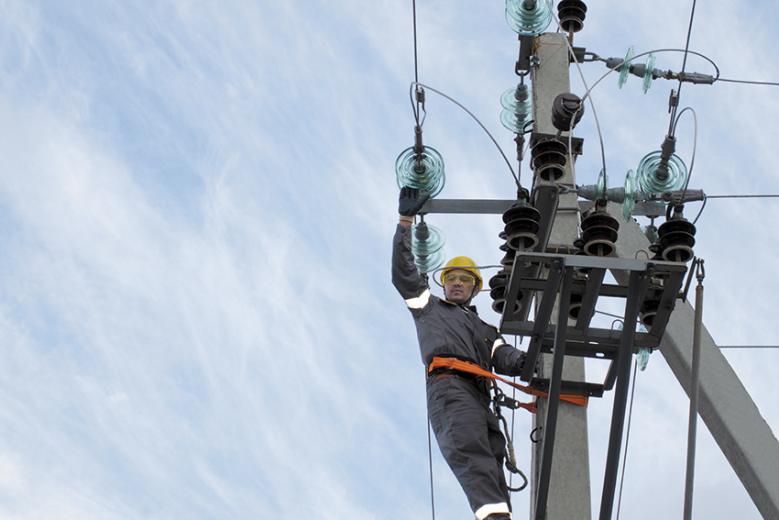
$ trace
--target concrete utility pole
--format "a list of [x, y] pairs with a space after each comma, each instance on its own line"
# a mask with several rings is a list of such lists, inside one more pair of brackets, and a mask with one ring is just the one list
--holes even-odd
[[[558, 415], [551, 475], [548, 491], [546, 519], [550, 520], [591, 519], [591, 501], [588, 442], [587, 408], [561, 401]], [[553, 101], [558, 94], [570, 92], [568, 49], [565, 34], [541, 34], [536, 40], [536, 54], [539, 66], [532, 68], [534, 132], [554, 135], [557, 131], [552, 124], [551, 118]], [[576, 192], [560, 195], [558, 207], [549, 242], [560, 244], [572, 244], [578, 235], [579, 223], [579, 209]], [[535, 504], [538, 493], [538, 482], [543, 446], [543, 441], [534, 445], [532, 454], [533, 466], [531, 477], [531, 518], [536, 518]], [[563, 380], [585, 382], [584, 357], [566, 357]], [[543, 437], [542, 429], [546, 421], [547, 399], [538, 398], [538, 413], [534, 418], [534, 428], [540, 428], [539, 438]], [[550, 377], [552, 355], [544, 355], [538, 377]], [[556, 183], [574, 187], [575, 181], [571, 165], [567, 164], [565, 176]], [[566, 131], [560, 138], [565, 141], [568, 135]]]
[[[704, 327], [702, 341], [699, 414], [705, 423], [764, 518], [779, 518], [779, 443], [741, 382]], [[548, 491], [546, 520], [591, 519], [588, 443], [586, 409], [561, 401], [559, 409], [551, 477]], [[570, 92], [568, 50], [563, 34], [543, 34], [536, 39], [537, 66], [532, 68], [535, 132], [554, 135], [556, 131], [551, 122], [552, 102], [558, 94]], [[659, 348], [685, 391], [690, 394], [694, 311], [689, 302], [677, 301]], [[561, 194], [549, 244], [571, 244], [577, 238], [580, 218], [576, 193]], [[622, 223], [616, 245], [616, 256], [628, 259], [636, 258], [636, 251], [648, 251], [649, 242], [635, 221], [624, 224], [620, 205], [609, 203], [609, 212]], [[584, 363], [581, 357], [566, 356], [563, 380], [584, 381]], [[540, 442], [533, 447], [533, 472], [531, 478], [531, 492], [534, 499], [538, 496], [538, 473], [543, 447]], [[534, 427], [543, 427], [546, 420], [547, 399], [538, 399], [539, 412], [534, 419]], [[556, 183], [574, 188], [575, 180], [569, 163], [565, 176]], [[546, 355], [538, 377], [548, 377], [551, 371], [551, 356]], [[614, 276], [621, 285], [629, 284], [626, 271], [614, 271]], [[538, 512], [531, 510], [531, 517], [536, 518]], [[536, 179], [536, 187], [545, 183]], [[531, 509], [535, 506], [535, 500], [531, 500]], [[568, 139], [565, 132], [560, 140]]]
[[[764, 518], [779, 519], [779, 443], [741, 382], [704, 327], [702, 333], [700, 368], [699, 413]], [[557, 408], [545, 398], [538, 398], [534, 427], [540, 428], [532, 437], [542, 440], [534, 446], [531, 479], [531, 518], [549, 520], [592, 519], [586, 408], [560, 400]], [[634, 329], [626, 327], [619, 342], [620, 351], [630, 352], [633, 346], [655, 339], [651, 347], [658, 347], [685, 391], [690, 394], [694, 311], [689, 303], [677, 300], [668, 320], [671, 304], [683, 280], [679, 273], [677, 286], [666, 280], [667, 305], [661, 328], [656, 317], [652, 332], [634, 340]], [[537, 60], [531, 68], [533, 87], [534, 133], [554, 136], [557, 132], [551, 121], [552, 105], [557, 95], [570, 92], [568, 48], [563, 34], [542, 34], [536, 38], [533, 53]], [[575, 187], [574, 175], [569, 163], [563, 176], [554, 183], [535, 178], [531, 204], [542, 213], [541, 228], [552, 233], [540, 241], [539, 252], [548, 244], [572, 244], [577, 237], [580, 223], [578, 196], [574, 191], [559, 194], [556, 185]], [[620, 205], [608, 203], [608, 211], [621, 223], [614, 256], [627, 260], [603, 259], [602, 272], [611, 267], [618, 283], [627, 288], [626, 321], [631, 306], [631, 322], [635, 320], [646, 283], [640, 289], [630, 281], [636, 272], [629, 272], [627, 264], [636, 261], [638, 251], [647, 251], [650, 244], [635, 221], [623, 222]], [[501, 214], [516, 201], [453, 200], [429, 200], [421, 213], [466, 213]], [[561, 348], [565, 355], [561, 379], [552, 375], [552, 355], [542, 355], [538, 379], [561, 380], [575, 384], [584, 383], [584, 359]], [[512, 312], [506, 312], [501, 323], [509, 334], [529, 335], [523, 323], [507, 319]], [[601, 520], [610, 519], [614, 488], [604, 485], [604, 499], [601, 505]], [[550, 469], [548, 461], [544, 462], [544, 425], [553, 417], [548, 438], [554, 438]], [[506, 308], [511, 309], [518, 296], [522, 275], [515, 286], [513, 274], [506, 292]], [[613, 452], [618, 455], [622, 429], [620, 417], [612, 421]], [[629, 366], [619, 362], [620, 370], [616, 394], [629, 378]], [[669, 263], [675, 272], [684, 270], [680, 263], [653, 261], [654, 268]], [[607, 460], [606, 476], [615, 480], [617, 465], [610, 466]], [[546, 503], [546, 511], [534, 511], [537, 502]], [[555, 310], [547, 314], [551, 324], [559, 313]], [[607, 341], [600, 353], [613, 352]], [[540, 290], [528, 283], [525, 287], [531, 292]], [[582, 341], [580, 330], [571, 340]], [[559, 138], [567, 143], [567, 132]], [[571, 288], [561, 290], [569, 297]], [[529, 382], [532, 373], [522, 376]], [[549, 486], [540, 485], [546, 477]], [[561, 257], [569, 251], [559, 251]], [[589, 310], [594, 311], [593, 299]]]

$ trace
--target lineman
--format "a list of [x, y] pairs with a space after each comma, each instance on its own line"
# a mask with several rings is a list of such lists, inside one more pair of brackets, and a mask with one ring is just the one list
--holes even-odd
[[[449, 261], [441, 275], [445, 298], [435, 297], [416, 267], [411, 249], [411, 225], [415, 216], [428, 198], [419, 196], [418, 190], [405, 187], [400, 192], [399, 208], [400, 220], [394, 236], [392, 278], [394, 285], [404, 299], [414, 318], [423, 362], [429, 368], [434, 358], [453, 358], [474, 363], [486, 370], [512, 376], [520, 374], [525, 360], [525, 353], [506, 344], [494, 327], [483, 322], [470, 302], [479, 292], [482, 286], [481, 274], [475, 263], [468, 257], [457, 257]], [[428, 415], [442, 454], [462, 486], [477, 520], [511, 520], [510, 498], [503, 469], [506, 443], [497, 418], [490, 408], [489, 384], [485, 378], [448, 368], [428, 369], [427, 388]]]

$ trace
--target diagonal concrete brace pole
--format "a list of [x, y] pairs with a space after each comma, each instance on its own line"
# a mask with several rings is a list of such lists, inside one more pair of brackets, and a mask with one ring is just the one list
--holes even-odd
[[[779, 519], [779, 443], [754, 402], [704, 326], [701, 332], [701, 339], [699, 395], [699, 414], [763, 517], [767, 519]], [[669, 366], [689, 397], [691, 390], [694, 310], [689, 302], [678, 301], [672, 314], [659, 348]], [[617, 247], [617, 255], [623, 258], [635, 258], [637, 251], [648, 251], [649, 241], [644, 235], [635, 221], [626, 223], [622, 221], [621, 206], [609, 203], [609, 212], [621, 222]], [[619, 283], [626, 285], [627, 281], [615, 276]]]

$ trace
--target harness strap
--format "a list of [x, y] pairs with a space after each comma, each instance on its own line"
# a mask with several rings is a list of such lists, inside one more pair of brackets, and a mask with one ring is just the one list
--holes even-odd
[[[482, 368], [477, 364], [452, 358], [448, 358], [434, 357], [428, 369], [428, 374], [434, 369], [446, 367], [459, 371], [486, 377], [492, 380], [498, 380], [527, 394], [539, 397], [548, 397], [548, 393], [533, 389], [508, 380]], [[561, 394], [559, 399], [581, 406], [587, 406], [589, 397], [585, 396], [566, 394]], [[531, 411], [529, 406], [522, 406]]]

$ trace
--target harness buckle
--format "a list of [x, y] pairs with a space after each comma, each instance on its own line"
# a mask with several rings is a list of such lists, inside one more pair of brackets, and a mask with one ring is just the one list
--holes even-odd
[[519, 401], [509, 397], [502, 393], [496, 396], [496, 402], [498, 406], [505, 406], [513, 410], [520, 408], [521, 404]]

